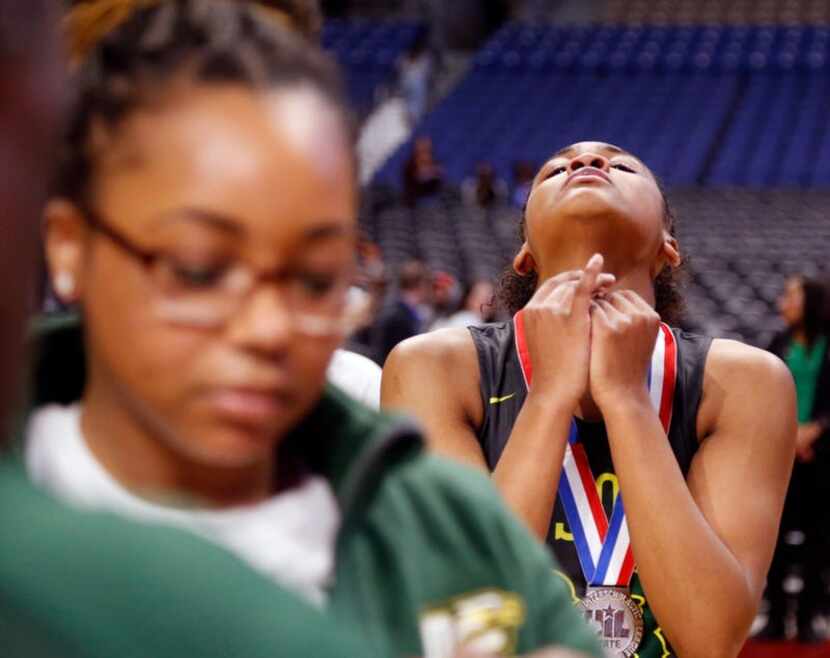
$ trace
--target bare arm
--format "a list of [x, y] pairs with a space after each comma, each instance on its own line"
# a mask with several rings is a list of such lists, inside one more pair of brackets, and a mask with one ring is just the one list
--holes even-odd
[[[703, 401], [699, 415], [700, 429], [706, 437], [694, 459], [686, 482], [672, 453], [667, 437], [642, 387], [632, 385], [597, 396], [606, 424], [615, 467], [624, 494], [630, 534], [642, 584], [657, 619], [680, 655], [687, 657], [736, 657], [745, 639], [758, 606], [775, 542], [783, 501], [793, 460], [795, 428], [795, 397], [791, 376], [779, 360], [764, 352], [730, 341], [714, 341], [706, 367]], [[634, 351], [629, 343], [619, 353]], [[597, 336], [598, 319], [595, 313], [594, 325]], [[629, 326], [619, 331], [637, 331]]]
[[[590, 320], [588, 311], [591, 297], [597, 287], [610, 284], [614, 277], [599, 274], [603, 260], [597, 259], [585, 272], [567, 272], [543, 284], [524, 311], [527, 340], [533, 363], [534, 381], [492, 477], [509, 507], [542, 539], [546, 538], [552, 516], [570, 423], [575, 408], [587, 385]], [[426, 427], [430, 442], [437, 452], [488, 470], [476, 434], [484, 415], [480, 396], [478, 362], [472, 339], [466, 330], [448, 330], [417, 337], [400, 345], [391, 354], [384, 368], [381, 401], [383, 407], [407, 412], [418, 418]]]
[[[396, 347], [385, 364], [381, 392], [381, 407], [411, 414], [425, 426], [430, 446], [435, 452], [490, 472], [476, 435], [484, 414], [479, 389], [479, 369], [474, 345], [468, 331], [451, 329], [413, 338]], [[551, 517], [564, 455], [565, 444], [573, 408], [548, 402], [542, 395], [527, 397], [499, 461], [491, 477], [510, 508], [543, 540], [546, 536]]]
[[414, 417], [424, 426], [429, 446], [436, 452], [488, 472], [485, 459], [476, 437], [475, 429], [481, 422], [483, 411], [478, 385], [479, 373], [477, 358], [472, 338], [466, 329], [446, 329], [414, 337], [397, 345], [390, 354], [384, 366], [381, 387], [381, 408], [406, 413]]

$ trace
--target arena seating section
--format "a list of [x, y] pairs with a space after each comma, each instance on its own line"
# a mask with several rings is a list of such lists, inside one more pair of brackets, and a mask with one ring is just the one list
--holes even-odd
[[[453, 93], [419, 126], [419, 133], [431, 135], [451, 181], [462, 181], [480, 160], [491, 160], [501, 175], [508, 178], [513, 161], [520, 159], [540, 163], [554, 147], [590, 136], [617, 143], [641, 155], [669, 186], [703, 184], [763, 187], [782, 185], [830, 185], [830, 135], [825, 118], [830, 99], [830, 26], [624, 26], [620, 25], [563, 27], [512, 24], [499, 31], [477, 55], [473, 69]], [[397, 183], [408, 149], [404, 147], [387, 164], [377, 177], [380, 182]]]
[[[450, 183], [439, 205], [413, 211], [402, 206], [394, 193], [412, 143], [392, 155], [368, 192], [362, 219], [366, 234], [380, 244], [391, 266], [416, 257], [465, 281], [496, 277], [516, 251], [519, 210], [500, 206], [487, 212], [462, 206], [456, 186], [482, 161], [492, 162], [500, 176], [510, 181], [512, 164], [519, 159], [539, 164], [557, 147], [588, 137], [615, 142], [640, 155], [667, 184], [678, 213], [681, 246], [690, 255], [688, 301], [695, 328], [764, 345], [779, 324], [774, 305], [786, 274], [800, 272], [823, 274], [830, 238], [830, 194], [819, 188], [830, 188], [830, 27], [825, 24], [733, 25], [732, 20], [815, 20], [830, 3], [749, 2], [730, 3], [733, 14], [718, 12], [723, 3], [709, 1], [661, 0], [649, 6], [663, 7], [664, 25], [640, 25], [643, 1], [608, 3], [618, 24], [568, 27], [508, 24], [476, 54], [470, 71], [450, 95], [429, 114], [415, 132], [431, 136]], [[671, 24], [683, 16], [689, 25]], [[715, 19], [720, 24], [692, 24]]]
[[784, 24], [825, 24], [830, 22], [830, 4], [822, 0], [617, 0], [607, 0], [606, 23], [647, 24], [752, 24], [761, 25]]
[[384, 22], [329, 20], [324, 25], [322, 40], [324, 48], [337, 59], [344, 71], [349, 95], [353, 105], [359, 115], [363, 116], [370, 110], [375, 101], [377, 91], [383, 85], [393, 81], [397, 61], [416, 40], [424, 25], [414, 22]]

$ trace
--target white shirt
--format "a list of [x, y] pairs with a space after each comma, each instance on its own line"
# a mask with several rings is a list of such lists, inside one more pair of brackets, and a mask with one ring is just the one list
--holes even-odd
[[341, 389], [354, 399], [375, 410], [380, 408], [380, 394], [382, 370], [378, 365], [368, 358], [354, 352], [338, 349], [332, 357], [327, 373], [328, 381]]
[[36, 410], [27, 429], [25, 455], [26, 467], [33, 481], [59, 499], [82, 508], [106, 510], [141, 521], [170, 525], [189, 530], [225, 548], [257, 570], [319, 606], [325, 602], [325, 589], [333, 575], [335, 542], [341, 516], [335, 497], [327, 481], [320, 477], [310, 477], [300, 486], [257, 504], [226, 509], [186, 509], [163, 506], [137, 496], [119, 484], [94, 457], [80, 431], [80, 405], [66, 407], [51, 405]]

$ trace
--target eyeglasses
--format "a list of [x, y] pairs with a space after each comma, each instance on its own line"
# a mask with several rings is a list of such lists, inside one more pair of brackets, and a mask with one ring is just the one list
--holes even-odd
[[313, 336], [345, 335], [351, 328], [348, 290], [352, 281], [349, 270], [332, 275], [290, 269], [268, 272], [259, 272], [241, 262], [205, 266], [191, 264], [168, 251], [146, 249], [136, 244], [106, 221], [96, 212], [84, 209], [86, 220], [89, 226], [142, 265], [148, 274], [157, 296], [156, 308], [162, 320], [183, 326], [211, 329], [221, 328], [240, 310], [249, 296], [259, 284], [267, 282], [280, 287], [281, 300], [297, 332]]

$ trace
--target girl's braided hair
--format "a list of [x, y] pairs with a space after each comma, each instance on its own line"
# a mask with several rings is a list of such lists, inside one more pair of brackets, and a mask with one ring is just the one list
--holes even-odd
[[[125, 21], [138, 10], [159, 4], [166, 0], [85, 0], [74, 3], [65, 20], [67, 39], [72, 57], [80, 60], [107, 35]], [[322, 26], [322, 15], [318, 0], [236, 0], [236, 2], [252, 4], [258, 11], [295, 30], [311, 41], [315, 41], [318, 37]]]
[[[678, 267], [665, 266], [654, 280], [655, 309], [663, 321], [669, 324], [678, 323], [682, 318], [685, 308], [682, 292], [685, 275], [685, 261]], [[503, 272], [498, 283], [496, 298], [500, 306], [512, 316], [524, 307], [532, 298], [538, 283], [538, 276], [535, 271], [524, 275], [519, 274], [509, 265]], [[676, 219], [667, 196], [658, 180], [658, 186], [663, 198], [664, 208], [663, 219], [666, 230], [672, 237], [676, 237]], [[519, 225], [519, 236], [522, 243], [526, 240], [526, 204]]]
[[102, 127], [109, 134], [131, 113], [158, 100], [172, 81], [184, 79], [202, 84], [236, 84], [265, 91], [286, 87], [308, 87], [319, 93], [341, 116], [349, 138], [354, 140], [353, 127], [336, 68], [322, 52], [294, 32], [279, 25], [256, 5], [224, 0], [108, 0], [111, 5], [130, 5], [126, 17], [106, 32], [76, 70], [74, 105], [59, 160], [55, 193], [84, 207], [88, 203], [95, 162], [92, 136]]

